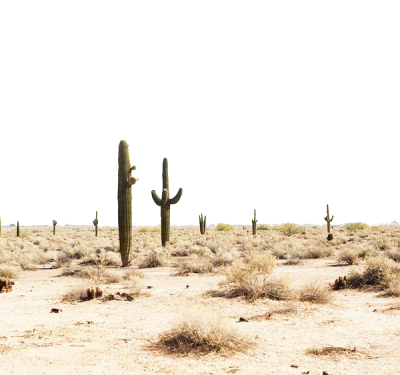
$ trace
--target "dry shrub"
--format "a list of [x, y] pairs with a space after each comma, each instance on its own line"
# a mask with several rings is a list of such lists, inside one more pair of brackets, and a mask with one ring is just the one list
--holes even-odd
[[165, 266], [165, 261], [160, 253], [156, 252], [157, 251], [153, 251], [147, 255], [144, 260], [140, 263], [138, 267], [139, 269], [148, 268], [162, 267]]
[[391, 250], [386, 252], [386, 256], [391, 259], [398, 263], [400, 263], [400, 250], [398, 249], [396, 250]]
[[231, 253], [225, 252], [221, 252], [223, 253], [219, 253], [212, 258], [211, 261], [214, 267], [227, 266], [232, 264], [233, 262], [233, 256]]
[[278, 315], [278, 316], [294, 314], [298, 312], [298, 309], [296, 305], [291, 302], [283, 302], [283, 305], [280, 305], [276, 307], [272, 307], [268, 309], [265, 313], [256, 315], [251, 317], [250, 320], [256, 320], [256, 321], [268, 319], [272, 318], [274, 315]]
[[340, 252], [337, 257], [337, 261], [341, 263], [346, 263], [349, 265], [355, 264], [358, 258], [358, 251], [354, 249], [345, 249], [341, 251]]
[[276, 258], [271, 253], [265, 252], [253, 252], [255, 253], [246, 254], [243, 259], [235, 262], [232, 267], [227, 274], [227, 278], [228, 282], [234, 282], [239, 279], [243, 275], [253, 274], [260, 275], [270, 274], [276, 266]]
[[379, 237], [373, 241], [373, 244], [374, 248], [381, 251], [386, 250], [390, 250], [393, 246], [393, 244], [388, 238], [384, 237]]
[[307, 259], [320, 259], [322, 258], [331, 256], [335, 250], [331, 247], [316, 247], [314, 248], [310, 248], [304, 251], [302, 255], [302, 258]]
[[21, 268], [17, 266], [5, 265], [0, 265], [0, 277], [5, 277], [11, 279], [17, 279], [21, 271]]
[[80, 285], [74, 287], [63, 295], [62, 297], [62, 301], [64, 302], [68, 302], [83, 301], [87, 299], [88, 299], [88, 286], [86, 285]]
[[330, 302], [332, 295], [330, 290], [325, 286], [316, 280], [314, 280], [305, 284], [301, 289], [300, 301], [304, 302], [308, 302], [320, 304], [324, 304]]
[[118, 273], [119, 272], [109, 270], [105, 270], [102, 276], [105, 283], [119, 283], [123, 280], [123, 276]]
[[177, 266], [178, 267], [176, 271], [171, 275], [176, 276], [186, 276], [191, 273], [195, 273], [200, 274], [205, 273], [209, 273], [213, 272], [213, 264], [209, 261], [198, 261], [191, 259], [184, 260], [180, 261]]
[[188, 314], [171, 329], [161, 335], [156, 345], [157, 348], [167, 353], [183, 355], [192, 354], [203, 355], [211, 353], [217, 353], [226, 354], [234, 352], [242, 352], [246, 350], [251, 346], [252, 342], [245, 337], [238, 334], [229, 323], [227, 320], [218, 315], [209, 313], [192, 313]]
[[383, 290], [389, 288], [391, 282], [399, 278], [400, 278], [400, 265], [391, 259], [381, 256], [368, 258], [366, 261], [365, 269], [363, 273], [353, 272], [347, 278], [347, 285], [351, 288], [366, 288], [371, 287], [375, 289]]
[[239, 260], [233, 263], [232, 267], [225, 271], [226, 277], [226, 283], [227, 294], [233, 297], [242, 296], [251, 301], [260, 298], [268, 298], [278, 300], [283, 300], [291, 298], [291, 292], [289, 288], [289, 281], [287, 277], [275, 278], [271, 278], [270, 275], [276, 265], [276, 258], [270, 253], [258, 253], [246, 257], [242, 260]]
[[400, 297], [400, 278], [395, 278], [397, 279], [394, 279], [389, 282], [388, 289], [384, 291], [384, 296], [391, 297]]

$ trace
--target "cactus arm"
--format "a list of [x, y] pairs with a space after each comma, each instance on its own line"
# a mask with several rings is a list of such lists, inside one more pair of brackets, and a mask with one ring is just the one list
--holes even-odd
[[129, 176], [128, 183], [130, 186], [131, 186], [135, 184], [139, 179], [131, 176], [130, 178]]
[[178, 192], [170, 201], [171, 204], [175, 204], [178, 203], [182, 195], [183, 190], [182, 189], [181, 187]]
[[168, 206], [169, 206], [168, 202], [169, 196], [168, 192], [169, 193], [168, 189], [162, 189], [161, 194], [161, 205], [165, 207], [166, 209], [167, 207]]
[[330, 221], [333, 221], [334, 215], [332, 215], [332, 217]]
[[156, 192], [154, 191], [156, 190], [152, 190], [151, 192], [152, 196], [153, 199], [156, 204], [156, 205], [161, 206], [161, 201]]

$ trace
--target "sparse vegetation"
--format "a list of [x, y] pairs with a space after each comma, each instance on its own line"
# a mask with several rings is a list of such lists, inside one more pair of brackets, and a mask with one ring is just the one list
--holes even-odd
[[[12, 293], [1, 293], [2, 307], [7, 317], [22, 319], [30, 312], [30, 301], [34, 300], [38, 310], [50, 313], [50, 307], [60, 308], [60, 315], [37, 316], [34, 331], [22, 332], [26, 344], [56, 345], [67, 340], [73, 345], [85, 345], [85, 340], [101, 340], [114, 351], [117, 346], [115, 337], [129, 343], [133, 338], [144, 341], [146, 337], [157, 338], [156, 348], [163, 351], [153, 354], [161, 357], [168, 353], [175, 355], [195, 355], [213, 353], [232, 355], [236, 351], [251, 347], [243, 333], [247, 332], [263, 343], [268, 335], [273, 335], [279, 347], [290, 344], [289, 340], [280, 341], [279, 326], [290, 324], [296, 325], [296, 334], [303, 348], [309, 347], [305, 340], [309, 332], [316, 336], [314, 355], [350, 355], [355, 357], [361, 354], [340, 346], [340, 336], [328, 342], [339, 346], [330, 348], [321, 345], [327, 337], [318, 335], [328, 325], [336, 330], [348, 329], [354, 316], [347, 316], [345, 321], [336, 318], [343, 312], [358, 304], [357, 318], [375, 322], [385, 313], [385, 317], [390, 323], [380, 339], [386, 346], [394, 336], [382, 338], [397, 325], [398, 307], [385, 308], [397, 300], [376, 299], [375, 295], [400, 298], [399, 254], [400, 228], [383, 227], [378, 231], [370, 229], [353, 233], [344, 227], [336, 227], [334, 240], [326, 242], [326, 227], [307, 227], [307, 233], [285, 234], [282, 225], [279, 230], [259, 230], [256, 237], [251, 235], [250, 225], [245, 231], [241, 227], [232, 231], [207, 231], [203, 237], [197, 228], [172, 228], [173, 240], [167, 249], [160, 246], [160, 234], [152, 231], [135, 232], [132, 239], [131, 267], [121, 268], [117, 230], [102, 227], [101, 236], [95, 237], [91, 222], [89, 227], [57, 226], [57, 236], [52, 236], [51, 225], [44, 229], [24, 227], [27, 237], [15, 237], [15, 228], [4, 227], [0, 243], [0, 278], [6, 276], [15, 281]], [[186, 310], [195, 303], [209, 311], [217, 310], [229, 323], [218, 323], [215, 317], [211, 325], [200, 319], [197, 328], [191, 323], [174, 322], [170, 331], [163, 332], [163, 328], [174, 315], [177, 308]], [[363, 331], [361, 319], [353, 327], [348, 339], [358, 338], [357, 345], [366, 343], [358, 335]], [[340, 274], [343, 285], [330, 293], [326, 281], [338, 280]], [[18, 332], [15, 326], [4, 325], [1, 338]], [[96, 296], [96, 286], [107, 294], [91, 302], [79, 303]], [[226, 327], [237, 337], [237, 342], [219, 332]], [[348, 292], [348, 287], [363, 289], [371, 293]], [[147, 268], [160, 265], [158, 257], [169, 268], [155, 269]], [[53, 330], [51, 336], [40, 331], [40, 325]], [[309, 283], [310, 275], [318, 274], [319, 278]], [[331, 296], [335, 296], [335, 304], [328, 304]], [[140, 296], [146, 296], [143, 303], [135, 298]], [[116, 310], [125, 312], [111, 317]], [[285, 340], [291, 334], [285, 329]], [[346, 265], [335, 264], [334, 259]], [[184, 277], [169, 278], [177, 274]], [[74, 316], [72, 324], [68, 315]], [[14, 351], [16, 346], [9, 340]], [[173, 365], [169, 370], [175, 372]]]

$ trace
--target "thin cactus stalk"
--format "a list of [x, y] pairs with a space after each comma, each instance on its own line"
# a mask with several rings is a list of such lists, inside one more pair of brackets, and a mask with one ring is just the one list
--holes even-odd
[[17, 237], [20, 237], [20, 232], [19, 221], [17, 221]]
[[257, 227], [256, 224], [258, 220], [256, 220], [256, 209], [254, 209], [254, 219], [252, 221], [252, 231], [253, 235], [257, 235], [256, 234]]
[[131, 171], [136, 169], [136, 167], [130, 165], [128, 145], [126, 141], [121, 141], [119, 145], [119, 152], [118, 161], [119, 165], [118, 172], [118, 219], [119, 237], [122, 266], [126, 267], [130, 265], [130, 256], [132, 244], [132, 203], [131, 186], [139, 180], [131, 176]]
[[53, 235], [55, 235], [56, 229], [57, 221], [53, 220]]
[[95, 235], [97, 238], [98, 234], [98, 213], [96, 210], [96, 217], [93, 221], [93, 223], [95, 227]]
[[154, 190], [151, 191], [152, 197], [154, 201], [157, 205], [161, 207], [161, 236], [162, 246], [165, 247], [169, 245], [170, 239], [170, 205], [178, 203], [182, 195], [183, 190], [180, 188], [177, 194], [170, 200], [169, 188], [168, 167], [168, 162], [167, 158], [164, 158], [163, 163], [163, 173], [162, 177], [163, 179], [163, 185], [162, 198], [160, 199]]
[[203, 220], [203, 217], [202, 213], [200, 217], [199, 215], [200, 232], [201, 234], [205, 234], [206, 226], [206, 217], [205, 215]]
[[329, 224], [333, 221], [334, 215], [332, 215], [331, 219], [329, 216], [329, 205], [327, 205], [327, 216], [323, 219], [325, 219], [326, 222], [327, 220], [327, 229], [328, 233], [330, 233], [331, 225]]

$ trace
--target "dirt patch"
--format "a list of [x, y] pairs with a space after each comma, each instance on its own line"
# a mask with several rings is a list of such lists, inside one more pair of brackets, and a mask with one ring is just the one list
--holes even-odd
[[[121, 275], [120, 282], [102, 285], [104, 297], [92, 300], [72, 303], [62, 302], [62, 295], [83, 282], [89, 287], [90, 280], [61, 275], [64, 271], [43, 263], [34, 271], [22, 271], [15, 283], [12, 293], [0, 293], [0, 302], [3, 318], [0, 324], [0, 367], [3, 374], [69, 374], [74, 373], [97, 374], [225, 374], [229, 373], [246, 374], [321, 374], [324, 369], [336, 375], [398, 373], [400, 338], [399, 299], [378, 297], [378, 293], [347, 289], [333, 291], [331, 301], [323, 305], [297, 301], [279, 301], [266, 298], [250, 302], [243, 298], [227, 298], [221, 294], [206, 292], [220, 290], [220, 282], [226, 280], [222, 268], [210, 274], [189, 274], [185, 276], [171, 276], [175, 267], [145, 268], [141, 270], [143, 293], [129, 300], [129, 282], [124, 275], [126, 270], [116, 267], [105, 266]], [[255, 344], [243, 351], [234, 351], [228, 355], [221, 355], [216, 352], [192, 356], [172, 356], [151, 347], [186, 314], [194, 314], [204, 310], [222, 316], [229, 322], [235, 335], [248, 338]], [[293, 288], [300, 287], [311, 280], [317, 280], [328, 288], [335, 279], [361, 267], [363, 263], [339, 267], [332, 267], [336, 262], [332, 257], [316, 259], [302, 259], [300, 264], [286, 265], [279, 263], [273, 275], [289, 277]], [[250, 236], [241, 233], [228, 234], [227, 247], [235, 241], [256, 241]], [[182, 241], [194, 243], [204, 241], [195, 231], [182, 234]], [[274, 240], [263, 234], [256, 238], [260, 248]], [[325, 351], [324, 355], [308, 355], [307, 350], [314, 349]], [[218, 233], [218, 242], [223, 244], [223, 234]], [[146, 255], [139, 254], [137, 263]], [[166, 260], [172, 264], [170, 256], [166, 255]], [[51, 313], [52, 309], [59, 309], [59, 313]], [[142, 242], [144, 236], [153, 234], [141, 233]]]

